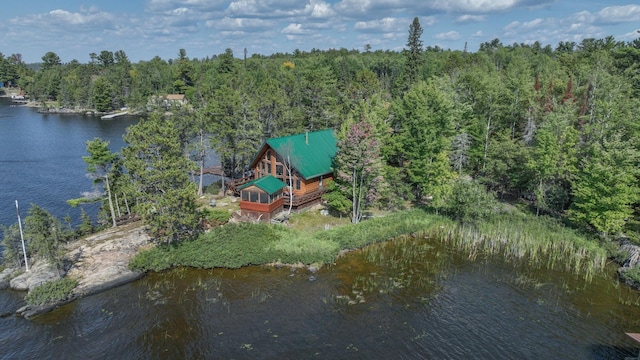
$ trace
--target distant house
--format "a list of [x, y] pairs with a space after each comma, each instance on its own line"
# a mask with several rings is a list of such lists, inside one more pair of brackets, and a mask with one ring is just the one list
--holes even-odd
[[182, 105], [186, 104], [185, 94], [169, 94], [164, 97], [163, 102], [165, 106], [166, 107], [170, 107], [174, 105]]
[[[240, 192], [241, 199], [240, 203], [241, 215], [268, 221], [279, 212], [289, 206], [297, 210], [319, 203], [328, 183], [333, 180], [332, 162], [337, 150], [337, 141], [332, 129], [320, 131], [309, 132], [283, 137], [267, 139], [260, 148], [250, 166], [253, 173], [253, 179], [236, 190]], [[288, 185], [292, 186], [291, 192]]]

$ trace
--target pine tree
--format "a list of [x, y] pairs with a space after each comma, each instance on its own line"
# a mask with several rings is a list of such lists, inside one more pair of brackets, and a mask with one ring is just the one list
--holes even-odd
[[408, 50], [406, 53], [407, 58], [406, 65], [406, 70], [407, 80], [409, 84], [412, 84], [419, 80], [419, 75], [420, 69], [424, 62], [422, 57], [423, 47], [423, 43], [420, 38], [423, 32], [423, 30], [420, 24], [418, 17], [415, 17], [409, 29], [409, 35], [407, 43]]
[[112, 197], [109, 175], [109, 171], [118, 158], [117, 154], [112, 153], [108, 148], [109, 142], [96, 137], [94, 140], [88, 141], [86, 142], [88, 155], [82, 158], [88, 165], [87, 169], [91, 174], [94, 180], [94, 184], [104, 183], [105, 188], [107, 195], [113, 228], [116, 226], [116, 219]]
[[195, 184], [189, 180], [189, 172], [195, 170], [195, 166], [185, 157], [180, 139], [180, 134], [175, 124], [169, 119], [163, 118], [160, 114], [154, 113], [148, 118], [142, 120], [137, 124], [128, 128], [124, 138], [128, 146], [123, 148], [124, 164], [131, 179], [134, 194], [132, 198], [136, 199], [136, 212], [147, 219], [150, 226], [150, 233], [153, 238], [160, 242], [170, 243], [190, 238], [195, 235], [197, 220], [195, 205]]

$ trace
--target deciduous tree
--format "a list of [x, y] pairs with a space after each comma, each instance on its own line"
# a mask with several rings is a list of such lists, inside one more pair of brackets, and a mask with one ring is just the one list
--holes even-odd
[[[358, 223], [362, 218], [365, 210], [371, 207], [379, 196], [380, 188], [385, 185], [382, 176], [382, 164], [380, 160], [380, 145], [374, 135], [372, 126], [363, 120], [352, 125], [346, 130], [345, 137], [338, 142], [338, 149], [334, 161], [334, 167], [336, 175], [336, 183], [346, 199], [351, 202], [351, 223]], [[342, 208], [344, 204], [344, 198], [340, 203]]]

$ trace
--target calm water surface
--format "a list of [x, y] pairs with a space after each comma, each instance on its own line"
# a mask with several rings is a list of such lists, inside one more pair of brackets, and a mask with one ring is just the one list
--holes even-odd
[[[534, 270], [496, 260], [470, 261], [433, 240], [394, 241], [351, 253], [313, 275], [305, 270], [250, 267], [237, 270], [210, 270], [178, 269], [148, 276], [136, 282], [80, 300], [30, 321], [10, 315], [0, 318], [0, 359], [409, 359], [621, 359], [638, 353], [638, 348], [623, 332], [640, 332], [640, 294], [616, 283], [613, 271], [588, 283], [578, 277], [558, 271]], [[32, 201], [61, 217], [70, 211], [64, 200], [91, 189], [91, 182], [84, 177], [85, 141], [97, 136], [111, 140], [116, 152], [125, 127], [136, 120], [123, 118], [110, 122], [77, 116], [42, 116], [29, 109], [12, 107], [0, 102], [0, 223], [13, 224], [15, 197], [25, 205]], [[12, 312], [23, 304], [23, 293], [0, 290], [0, 314]]]
[[[608, 276], [588, 282], [562, 272], [536, 271], [495, 260], [472, 262], [431, 240], [413, 240], [411, 244], [392, 242], [350, 254], [315, 274], [302, 270], [250, 267], [237, 270], [208, 270], [178, 269], [148, 276], [136, 282], [77, 301], [30, 321], [11, 316], [0, 319], [0, 348], [5, 359], [48, 358], [93, 359], [277, 359], [303, 358], [338, 359], [621, 359], [638, 353], [635, 344], [624, 335], [624, 331], [640, 331], [639, 294], [619, 285]], [[22, 302], [20, 293], [0, 292], [0, 312], [12, 310]]]
[[[86, 154], [86, 141], [98, 137], [110, 141], [110, 149], [117, 153], [125, 145], [122, 136], [125, 132], [126, 127], [139, 121], [136, 117], [121, 117], [111, 120], [102, 120], [98, 117], [62, 114], [58, 115], [41, 115], [34, 109], [21, 106], [12, 106], [9, 98], [0, 98], [0, 224], [8, 226], [17, 222], [15, 207], [15, 200], [19, 200], [21, 216], [25, 217], [31, 204], [36, 204], [61, 219], [69, 214], [76, 222], [80, 215], [80, 208], [72, 208], [65, 202], [68, 199], [81, 197], [83, 192], [92, 192], [92, 181], [86, 177], [86, 165], [82, 158]], [[86, 212], [96, 215], [97, 207], [84, 205]]]

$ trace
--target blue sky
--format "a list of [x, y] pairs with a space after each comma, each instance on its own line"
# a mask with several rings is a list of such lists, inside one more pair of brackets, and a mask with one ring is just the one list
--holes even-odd
[[424, 30], [422, 37], [425, 46], [439, 46], [446, 49], [463, 49], [466, 41], [469, 51], [476, 51], [481, 43], [498, 38], [504, 44], [539, 42], [554, 47], [561, 41], [581, 42], [585, 38], [603, 38], [610, 35], [621, 42], [637, 39], [640, 26], [640, 5], [629, 1], [607, 0], [570, 1], [560, 0], [240, 0], [233, 1], [204, 0], [13, 0], [10, 5], [4, 6], [0, 18], [0, 51], [6, 56], [19, 52], [26, 62], [38, 62], [47, 51], [54, 51], [65, 62], [75, 59], [87, 63], [91, 52], [124, 50], [132, 61], [149, 60], [155, 56], [165, 59], [176, 58], [179, 50], [185, 49], [189, 58], [202, 58], [222, 53], [230, 47], [238, 58], [246, 47], [249, 55], [256, 53], [266, 55], [300, 50], [342, 48], [363, 50], [366, 43], [374, 50], [401, 50], [406, 44], [409, 25], [417, 15]]

